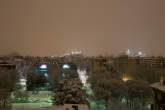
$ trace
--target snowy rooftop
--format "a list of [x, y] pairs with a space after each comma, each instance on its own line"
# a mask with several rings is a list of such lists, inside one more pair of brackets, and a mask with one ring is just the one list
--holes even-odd
[[158, 89], [165, 92], [165, 85], [163, 85], [159, 82], [151, 84], [151, 87], [154, 88]]

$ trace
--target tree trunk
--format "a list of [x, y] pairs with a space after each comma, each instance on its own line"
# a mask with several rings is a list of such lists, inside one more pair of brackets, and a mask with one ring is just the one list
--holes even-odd
[[108, 105], [109, 101], [107, 99], [105, 104], [106, 110], [108, 110]]

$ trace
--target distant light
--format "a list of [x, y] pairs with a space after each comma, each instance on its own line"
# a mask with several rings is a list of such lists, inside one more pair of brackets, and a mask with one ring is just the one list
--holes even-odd
[[82, 51], [71, 51], [71, 54], [75, 55], [74, 54], [76, 55], [81, 54], [82, 54]]
[[140, 52], [139, 50], [138, 55], [141, 56], [142, 54], [141, 50]]
[[64, 64], [63, 67], [63, 69], [70, 69], [70, 66], [68, 64]]
[[133, 80], [132, 77], [128, 76], [124, 76], [123, 79], [124, 82], [127, 82], [129, 80]]
[[123, 81], [126, 82], [128, 81], [128, 78], [124, 77], [126, 78], [123, 78]]
[[19, 83], [21, 84], [19, 85], [26, 86], [26, 82], [27, 80], [23, 78], [22, 79], [21, 78]]
[[51, 58], [55, 58], [57, 56], [51, 56]]
[[47, 65], [41, 65], [40, 68], [43, 69], [47, 69]]
[[27, 80], [22, 78], [21, 80], [20, 78], [20, 82], [26, 82]]
[[126, 51], [126, 55], [130, 56], [131, 54], [131, 53], [130, 49], [127, 49]]
[[44, 77], [48, 77], [48, 74], [47, 73], [43, 74], [46, 76]]

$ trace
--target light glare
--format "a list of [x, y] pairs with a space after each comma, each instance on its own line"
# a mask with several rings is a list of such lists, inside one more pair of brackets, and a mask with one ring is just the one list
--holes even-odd
[[43, 69], [47, 69], [47, 65], [41, 65], [40, 68]]
[[63, 69], [69, 69], [71, 67], [69, 65], [65, 64], [63, 65]]

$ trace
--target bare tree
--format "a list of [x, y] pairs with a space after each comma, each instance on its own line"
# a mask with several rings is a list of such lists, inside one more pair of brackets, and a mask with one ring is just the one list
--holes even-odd
[[48, 79], [51, 85], [52, 89], [56, 88], [57, 83], [61, 80], [62, 73], [61, 70], [60, 65], [56, 64], [52, 64], [54, 65], [48, 65], [48, 72], [47, 70], [48, 75]]

